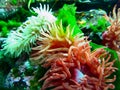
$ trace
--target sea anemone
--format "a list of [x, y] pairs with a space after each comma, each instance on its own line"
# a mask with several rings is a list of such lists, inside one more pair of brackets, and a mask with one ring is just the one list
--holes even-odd
[[32, 9], [36, 12], [34, 13], [37, 13], [37, 16], [32, 16], [28, 18], [28, 20], [23, 23], [16, 31], [12, 31], [8, 36], [8, 37], [5, 41], [3, 45], [3, 50], [7, 51], [4, 53], [8, 54], [8, 53], [12, 56], [13, 56], [17, 57], [21, 55], [22, 52], [27, 52], [29, 55], [29, 53], [31, 50], [32, 45], [34, 45], [36, 40], [36, 38], [40, 36], [41, 29], [46, 28], [47, 28], [48, 25], [56, 21], [56, 19], [52, 14], [51, 9], [49, 9], [49, 6], [44, 5], [44, 6], [43, 8], [41, 4], [40, 3], [40, 8], [36, 7], [38, 8], [34, 8]]
[[41, 36], [37, 38], [37, 46], [32, 48], [32, 51], [30, 60], [34, 62], [37, 62], [38, 65], [38, 63], [40, 64], [46, 61], [47, 61], [48, 56], [49, 58], [54, 56], [63, 54], [64, 53], [68, 52], [69, 47], [73, 44], [76, 37], [81, 37], [82, 35], [83, 34], [79, 35], [73, 36], [74, 31], [74, 27], [72, 30], [69, 25], [68, 25], [65, 30], [62, 25], [62, 21], [58, 24], [54, 23], [48, 26], [49, 30], [46, 30], [45, 28], [41, 30]]
[[37, 13], [39, 18], [43, 19], [44, 22], [45, 20], [47, 24], [48, 22], [48, 24], [54, 22], [55, 22], [56, 18], [57, 17], [53, 16], [52, 9], [49, 9], [49, 5], [44, 5], [44, 6], [43, 8], [41, 3], [40, 5], [40, 8], [36, 7], [38, 8], [34, 8], [32, 9], [36, 12], [34, 13]]
[[109, 18], [106, 14], [105, 17], [108, 21], [109, 21], [111, 25], [106, 29], [108, 30], [104, 32], [102, 36], [103, 40], [102, 43], [106, 46], [110, 48], [120, 52], [120, 7], [118, 10], [116, 15], [116, 5], [113, 10], [113, 17], [109, 16]]
[[89, 42], [86, 37], [81, 37], [83, 38], [76, 39], [73, 44], [69, 49], [67, 53], [60, 56], [54, 57], [50, 60], [43, 64], [43, 67], [47, 68], [49, 67], [48, 71], [45, 74], [39, 81], [44, 81], [42, 86], [41, 90], [45, 90], [50, 88], [53, 90], [103, 90], [114, 89], [114, 85], [111, 83], [115, 81], [116, 77], [115, 75], [111, 80], [109, 76], [117, 69], [113, 66], [113, 65], [115, 61], [114, 60], [110, 62], [109, 63], [110, 57], [110, 55], [102, 48], [97, 49], [93, 51], [91, 51], [91, 46], [90, 48]]

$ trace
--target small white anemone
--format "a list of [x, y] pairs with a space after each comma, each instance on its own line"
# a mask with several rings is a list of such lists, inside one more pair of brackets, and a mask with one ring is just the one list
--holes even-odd
[[56, 17], [54, 17], [52, 13], [52, 9], [49, 8], [49, 5], [44, 5], [43, 7], [41, 3], [39, 8], [37, 7], [32, 9], [36, 12], [35, 13], [39, 14], [38, 15], [38, 17], [42, 18], [51, 23], [55, 22], [56, 21]]

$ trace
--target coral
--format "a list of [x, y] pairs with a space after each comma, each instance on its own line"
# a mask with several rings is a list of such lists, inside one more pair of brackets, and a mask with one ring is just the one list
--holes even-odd
[[109, 62], [110, 56], [103, 48], [97, 49], [95, 51], [91, 51], [90, 48], [89, 41], [87, 41], [87, 38], [83, 37], [82, 38], [76, 39], [73, 45], [69, 47], [68, 53], [64, 54], [60, 56], [57, 56], [49, 59], [52, 59], [46, 63], [45, 63], [42, 65], [46, 68], [50, 68], [45, 74], [39, 81], [43, 81], [44, 80], [43, 86], [42, 86], [41, 90], [45, 90], [49, 88], [52, 88], [52, 90], [103, 90], [114, 89], [114, 85], [110, 82], [114, 82], [116, 78], [116, 76], [110, 79], [109, 77], [116, 69], [113, 65], [115, 61]]
[[34, 8], [32, 9], [36, 12], [34, 13], [37, 13], [37, 16], [33, 16], [29, 17], [27, 21], [26, 21], [15, 31], [11, 31], [11, 32], [8, 36], [8, 37], [5, 41], [3, 45], [3, 50], [7, 51], [5, 53], [7, 54], [8, 53], [12, 56], [18, 57], [19, 56], [23, 53], [21, 52], [25, 52], [29, 54], [29, 53], [31, 50], [32, 45], [34, 45], [36, 40], [36, 37], [37, 39], [39, 35], [40, 37], [41, 29], [46, 28], [47, 28], [48, 24], [53, 23], [56, 19], [52, 14], [51, 9], [50, 11], [48, 4], [46, 7], [45, 4], [43, 8], [41, 4], [40, 3], [40, 8]]
[[106, 46], [110, 48], [120, 52], [120, 7], [118, 10], [116, 15], [116, 5], [113, 10], [113, 17], [109, 16], [106, 15], [105, 18], [109, 21], [111, 25], [106, 29], [108, 30], [104, 32], [102, 36], [103, 40], [102, 43]]

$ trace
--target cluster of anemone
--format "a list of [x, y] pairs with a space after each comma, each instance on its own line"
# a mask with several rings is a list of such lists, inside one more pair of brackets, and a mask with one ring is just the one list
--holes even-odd
[[[114, 76], [110, 78], [109, 76], [118, 69], [113, 66], [115, 61], [116, 60], [110, 61], [109, 61], [111, 57], [103, 48], [100, 48], [93, 51], [91, 51], [91, 47], [89, 44], [90, 41], [87, 40], [87, 37], [84, 37], [83, 34], [79, 33], [75, 35], [73, 35], [75, 31], [74, 32], [74, 28], [70, 28], [69, 24], [67, 27], [63, 27], [62, 22], [56, 23], [56, 18], [51, 14], [51, 10], [49, 10], [49, 7], [44, 6], [44, 8], [40, 7], [33, 10], [39, 15], [30, 17], [23, 25], [19, 27], [17, 31], [13, 31], [8, 37], [6, 41], [4, 43], [4, 48], [2, 49], [6, 50], [6, 53], [10, 53], [12, 55], [18, 56], [24, 51], [29, 53], [30, 49], [31, 51], [30, 56], [30, 60], [36, 64], [40, 65], [43, 67], [48, 69], [44, 76], [38, 80], [43, 82], [43, 84], [40, 90], [46, 90], [50, 88], [53, 90], [104, 90], [113, 89], [115, 88], [113, 84], [111, 83], [116, 80], [116, 76], [114, 74]], [[32, 47], [30, 46], [33, 45]]]
[[114, 60], [110, 62], [110, 54], [109, 54], [102, 48], [91, 51], [91, 47], [87, 38], [80, 34], [73, 36], [72, 33], [75, 30], [73, 29], [71, 30], [68, 25], [65, 31], [62, 26], [62, 23], [59, 24], [61, 25], [52, 24], [49, 29], [49, 31], [43, 30], [41, 34], [41, 37], [38, 38], [37, 44], [38, 46], [32, 48], [33, 52], [31, 54], [31, 59], [33, 62], [41, 64], [44, 68], [49, 68], [48, 70], [43, 77], [39, 79], [40, 83], [42, 80], [43, 84], [41, 90], [45, 90], [51, 88], [53, 89], [51, 90], [104, 90], [113, 89], [115, 88], [113, 84], [111, 83], [114, 82], [116, 80], [116, 76], [110, 79], [109, 76], [118, 68], [113, 67], [115, 61]]
[[103, 42], [102, 43], [106, 46], [110, 48], [120, 52], [120, 7], [117, 11], [117, 15], [116, 12], [116, 5], [113, 9], [113, 13], [112, 11], [113, 16], [112, 17], [110, 16], [105, 15], [105, 18], [110, 22], [110, 26], [106, 29], [108, 30], [104, 32], [102, 36], [103, 40]]

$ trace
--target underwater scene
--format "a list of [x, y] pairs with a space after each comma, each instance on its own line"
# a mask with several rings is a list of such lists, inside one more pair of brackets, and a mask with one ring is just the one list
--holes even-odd
[[0, 0], [0, 90], [120, 90], [120, 0]]

